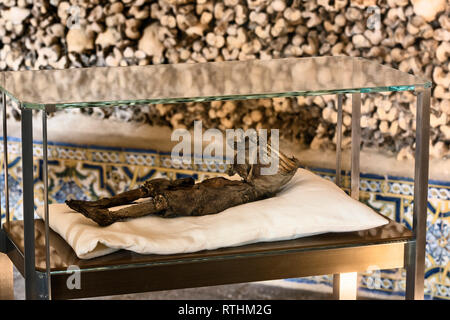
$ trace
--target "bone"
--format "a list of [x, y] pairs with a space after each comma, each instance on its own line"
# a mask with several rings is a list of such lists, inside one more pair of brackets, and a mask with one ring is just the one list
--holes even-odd
[[[149, 64], [283, 58], [325, 55], [348, 55], [367, 58], [380, 63], [433, 80], [432, 99], [431, 130], [433, 157], [448, 158], [450, 108], [449, 77], [450, 33], [450, 9], [446, 0], [390, 0], [383, 2], [372, 0], [318, 0], [312, 1], [258, 0], [192, 1], [188, 0], [64, 1], [50, 0], [48, 6], [39, 2], [7, 0], [2, 2], [0, 21], [0, 70], [12, 70], [104, 66], [145, 65]], [[208, 103], [165, 105], [136, 108], [135, 113], [119, 108], [98, 112], [91, 116], [117, 119], [121, 121], [145, 121], [150, 124], [168, 125], [174, 128], [190, 128], [194, 119], [202, 119], [206, 127], [231, 128], [235, 127], [262, 128], [277, 127], [284, 138], [295, 140], [319, 149], [335, 149], [337, 111], [334, 96], [266, 99], [220, 103], [213, 106]], [[397, 153], [399, 158], [411, 158], [414, 153], [415, 108], [416, 96], [405, 91], [376, 98], [374, 94], [363, 95], [361, 124], [364, 129], [363, 146], [374, 146]], [[351, 99], [344, 99], [344, 147], [349, 146]], [[316, 76], [325, 83], [333, 73], [325, 72]], [[18, 118], [19, 113], [11, 108], [10, 117]], [[381, 20], [374, 24], [377, 12], [378, 8]], [[84, 110], [72, 112], [90, 113]]]
[[83, 29], [70, 29], [66, 36], [67, 47], [69, 52], [81, 53], [87, 50], [92, 50], [94, 47], [94, 38]]

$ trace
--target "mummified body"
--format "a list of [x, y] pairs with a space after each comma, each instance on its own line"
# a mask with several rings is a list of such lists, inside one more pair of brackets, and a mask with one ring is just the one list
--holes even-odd
[[[199, 216], [217, 213], [231, 207], [273, 196], [293, 177], [299, 165], [298, 160], [294, 158], [290, 158], [279, 152], [279, 164], [278, 171], [272, 175], [261, 175], [261, 168], [265, 165], [257, 164], [236, 164], [230, 165], [227, 174], [231, 176], [238, 174], [243, 180], [231, 180], [221, 177], [210, 178], [196, 184], [192, 178], [183, 178], [172, 181], [165, 179], [155, 179], [147, 181], [140, 188], [121, 193], [115, 196], [94, 201], [67, 200], [66, 204], [74, 210], [93, 220], [101, 226], [106, 226], [118, 221], [152, 214], [156, 214], [164, 217], [185, 216]], [[141, 198], [148, 198], [148, 200], [134, 204], [125, 208], [113, 211], [107, 209], [121, 205], [131, 204]]]

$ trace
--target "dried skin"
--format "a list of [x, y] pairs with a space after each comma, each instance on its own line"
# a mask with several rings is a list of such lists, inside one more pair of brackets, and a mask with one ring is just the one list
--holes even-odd
[[[231, 207], [273, 196], [291, 179], [297, 170], [299, 164], [297, 159], [288, 157], [281, 153], [279, 157], [280, 163], [277, 173], [272, 175], [261, 175], [261, 169], [265, 166], [258, 164], [253, 165], [247, 164], [231, 165], [228, 171], [229, 176], [237, 174], [243, 178], [239, 181], [231, 180], [221, 177], [210, 178], [196, 184], [192, 178], [185, 178], [172, 181], [165, 179], [155, 179], [147, 181], [140, 188], [128, 191], [109, 198], [105, 198], [95, 201], [67, 200], [66, 204], [74, 210], [81, 213], [101, 226], [107, 226], [117, 221], [154, 214], [164, 217], [189, 216], [200, 216], [218, 213]], [[125, 208], [114, 211], [108, 210], [113, 206], [133, 204]], [[141, 198], [149, 198], [146, 201], [134, 204], [131, 203]]]

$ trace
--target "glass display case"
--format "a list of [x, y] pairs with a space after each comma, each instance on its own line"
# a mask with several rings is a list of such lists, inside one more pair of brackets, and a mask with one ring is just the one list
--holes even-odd
[[[407, 272], [406, 295], [408, 299], [423, 299], [427, 197], [428, 184], [430, 81], [361, 58], [349, 57], [316, 57], [245, 61], [104, 68], [0, 72], [0, 87], [3, 103], [3, 127], [6, 219], [0, 228], [0, 251], [6, 253], [25, 279], [27, 299], [50, 299], [77, 298], [170, 289], [328, 274], [335, 274], [335, 295], [340, 298], [339, 274], [365, 271], [373, 265], [383, 269], [406, 267]], [[412, 91], [417, 93], [413, 231], [393, 221], [381, 227], [357, 232], [330, 233], [292, 240], [260, 243], [185, 254], [165, 255], [142, 255], [124, 250], [101, 257], [87, 260], [78, 259], [71, 247], [49, 227], [47, 131], [48, 114], [65, 108], [105, 107], [155, 104], [323, 95], [335, 94], [338, 106], [336, 168], [337, 184], [341, 179], [343, 94], [352, 94], [351, 197], [359, 199], [359, 164], [361, 137], [360, 119], [361, 113], [361, 95], [397, 91]], [[12, 220], [9, 214], [6, 101], [7, 97], [20, 104], [22, 137], [23, 221]], [[33, 167], [33, 141], [32, 110], [42, 111], [44, 198], [44, 220], [35, 219]], [[70, 290], [65, 283], [72, 274], [68, 268], [72, 265], [78, 266], [82, 281], [80, 290]]]

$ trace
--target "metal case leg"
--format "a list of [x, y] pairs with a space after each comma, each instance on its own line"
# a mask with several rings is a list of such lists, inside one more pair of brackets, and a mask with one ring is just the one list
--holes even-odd
[[351, 197], [359, 201], [360, 174], [360, 155], [361, 133], [360, 119], [361, 119], [361, 93], [353, 93], [352, 96], [352, 128], [351, 137], [352, 141], [351, 154]]
[[35, 266], [35, 240], [34, 217], [34, 204], [33, 149], [33, 135], [32, 110], [21, 107], [22, 118], [21, 122], [22, 138], [22, 164], [23, 186], [23, 207], [24, 229], [24, 263], [25, 285], [25, 293], [26, 299], [49, 299], [48, 287], [48, 278], [47, 273], [37, 272]]
[[39, 299], [38, 288], [38, 280], [35, 267], [35, 241], [34, 218], [34, 192], [33, 169], [33, 145], [32, 110], [22, 108], [21, 109], [22, 152], [22, 164], [23, 186], [23, 207], [24, 229], [24, 263], [25, 285], [25, 291], [26, 299]]
[[338, 110], [337, 115], [336, 140], [336, 185], [340, 187], [341, 187], [341, 182], [342, 160], [342, 132], [343, 112], [342, 108], [343, 100], [343, 94], [338, 94], [337, 98], [338, 98], [337, 108]]
[[[0, 253], [0, 300], [10, 300], [14, 299], [14, 291], [13, 270], [12, 263], [9, 259], [5, 253], [6, 252], [6, 237], [3, 231], [3, 226], [0, 219], [0, 252], [4, 252], [4, 253]], [[4, 184], [5, 206], [6, 217], [5, 224], [7, 225], [10, 219], [9, 214], [9, 205], [8, 172], [8, 159], [7, 136], [6, 102], [6, 97], [5, 93], [2, 93], [2, 103], [3, 125], [4, 166], [4, 170], [5, 180]]]
[[4, 93], [2, 94], [3, 112], [3, 135], [4, 157], [4, 191], [5, 199], [6, 225], [8, 225], [10, 220], [9, 201], [9, 190], [8, 177], [9, 179], [8, 170], [8, 157], [7, 134], [7, 125], [6, 94]]
[[50, 234], [49, 225], [49, 218], [48, 195], [48, 156], [47, 133], [47, 109], [42, 111], [42, 122], [43, 144], [43, 171], [44, 193], [44, 206], [45, 234], [46, 256], [46, 269], [45, 278], [46, 282], [45, 285], [47, 289], [46, 298], [51, 299], [51, 292], [50, 255], [50, 247], [49, 232]]
[[409, 245], [408, 255], [406, 258], [406, 299], [424, 299], [424, 284], [425, 262], [426, 232], [428, 189], [429, 146], [430, 114], [430, 87], [418, 93], [417, 101], [416, 130], [415, 170], [414, 181], [414, 199], [413, 222], [413, 232], [416, 242]]
[[[360, 157], [361, 130], [360, 126], [361, 108], [361, 93], [354, 93], [352, 96], [352, 130], [351, 167], [351, 197], [357, 200], [359, 199]], [[333, 276], [333, 298], [341, 300], [355, 300], [357, 297], [357, 292], [358, 276], [356, 272], [349, 273], [335, 274]], [[336, 166], [336, 183], [339, 187], [341, 183], [341, 155], [342, 125], [342, 95], [338, 95], [337, 143]]]

